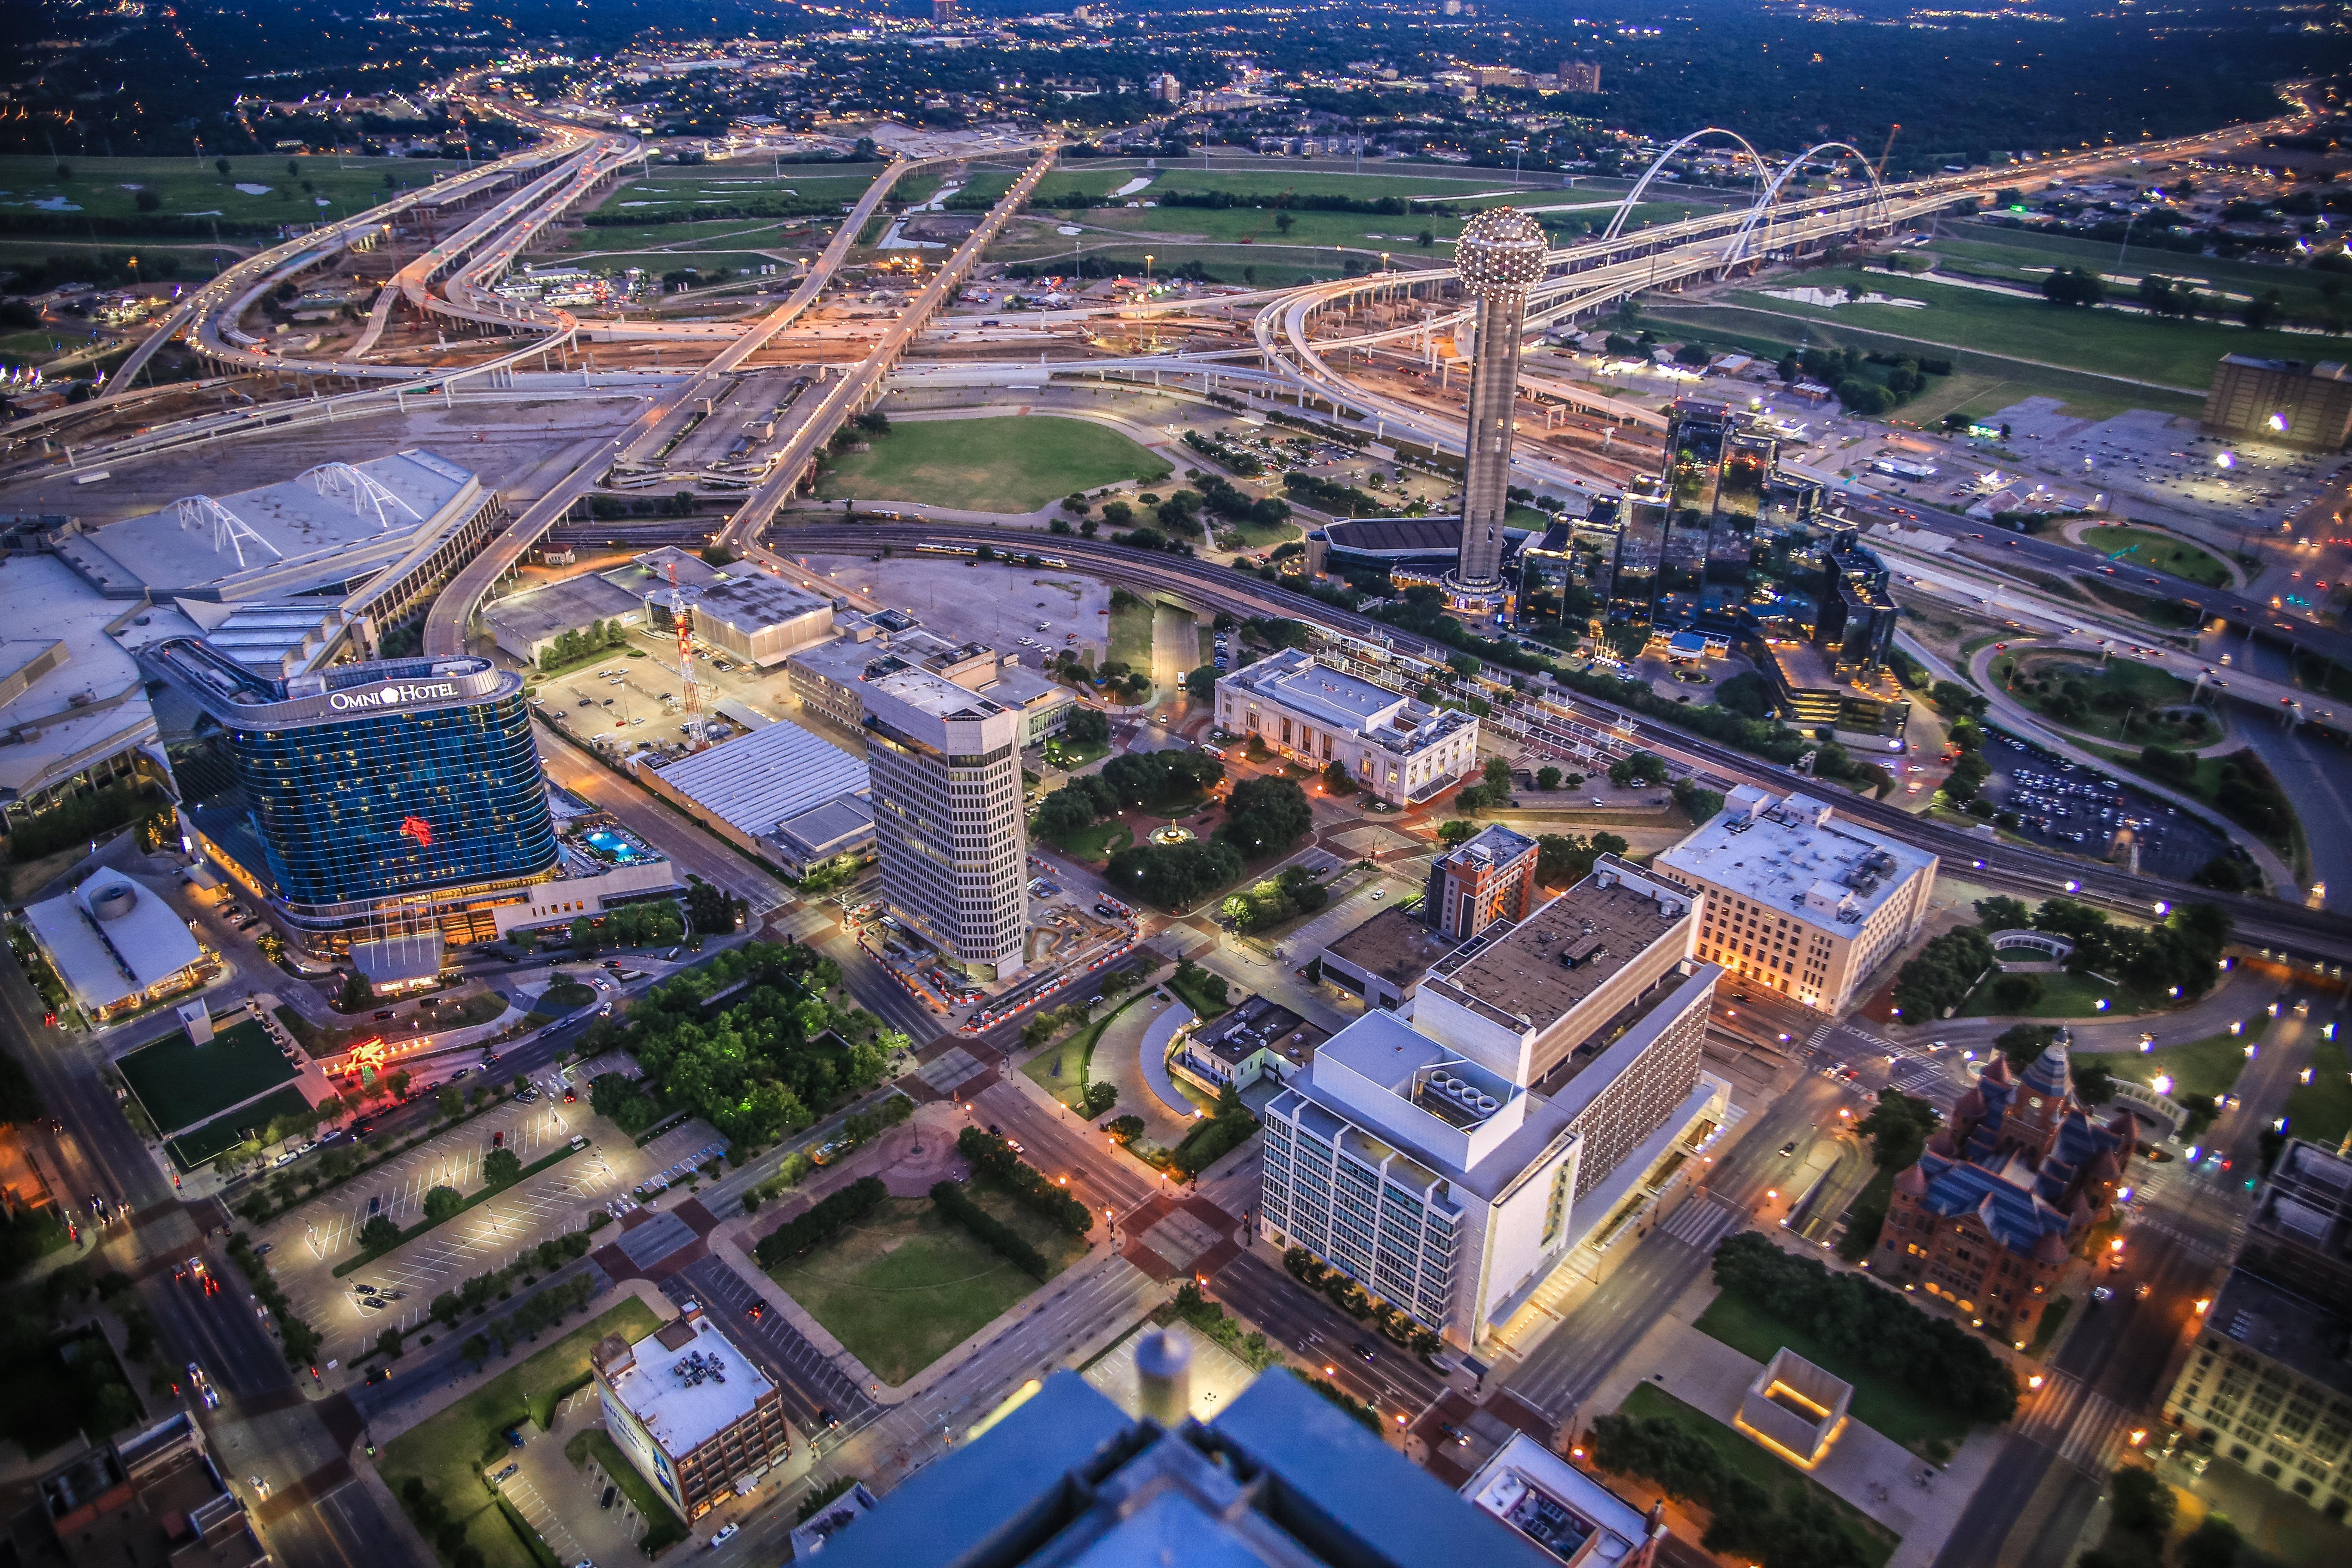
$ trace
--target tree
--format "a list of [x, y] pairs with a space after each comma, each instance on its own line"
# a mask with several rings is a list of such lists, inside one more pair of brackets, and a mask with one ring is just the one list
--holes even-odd
[[1069, 711], [1066, 720], [1063, 733], [1066, 740], [1074, 744], [1083, 746], [1107, 744], [1109, 739], [1108, 717], [1099, 710], [1078, 705]]
[[2000, 1050], [2013, 1068], [2021, 1069], [2043, 1053], [2057, 1037], [2057, 1026], [2020, 1024], [2010, 1027], [1993, 1040], [1994, 1048]]
[[2114, 1471], [2111, 1479], [2112, 1521], [2118, 1529], [2159, 1538], [2168, 1532], [2176, 1516], [2177, 1500], [2173, 1491], [2153, 1470], [2134, 1466]]
[[1630, 847], [1626, 838], [1603, 831], [1586, 838], [1572, 835], [1547, 834], [1538, 837], [1538, 880], [1554, 887], [1570, 886], [1589, 876], [1597, 858], [1603, 854], [1625, 855]]
[[345, 976], [337, 1004], [343, 1012], [356, 1012], [366, 1008], [373, 1003], [374, 995], [373, 986], [356, 969]]
[[2021, 900], [2006, 896], [1995, 896], [1975, 901], [1974, 908], [1980, 925], [1990, 931], [2028, 929], [2032, 915], [2026, 905]]
[[436, 1185], [425, 1194], [423, 1202], [423, 1212], [426, 1219], [436, 1223], [446, 1219], [459, 1212], [464, 1205], [463, 1196], [454, 1188], [446, 1185]]
[[1297, 782], [1274, 776], [1245, 779], [1234, 785], [1228, 795], [1226, 819], [1217, 831], [1217, 839], [1246, 858], [1285, 852], [1312, 826], [1312, 810]]
[[2238, 1559], [2242, 1542], [2240, 1531], [2227, 1518], [2218, 1513], [2209, 1513], [2203, 1522], [2179, 1543], [2176, 1557], [2180, 1568], [2231, 1568]]
[[490, 1343], [483, 1334], [478, 1332], [467, 1337], [459, 1347], [459, 1356], [478, 1367], [488, 1360], [490, 1354]]
[[436, 1097], [436, 1106], [438, 1112], [444, 1119], [454, 1121], [464, 1112], [464, 1098], [461, 1091], [452, 1087], [440, 1090]]
[[1612, 784], [1620, 788], [1663, 783], [1669, 774], [1664, 759], [1645, 751], [1638, 751], [1612, 763], [1608, 771]]
[[1857, 1125], [1856, 1131], [1873, 1141], [1874, 1161], [1879, 1168], [1891, 1171], [1903, 1170], [1916, 1162], [1927, 1139], [1941, 1121], [1931, 1102], [1890, 1089], [1881, 1091], [1876, 1107]]
[[498, 1188], [510, 1184], [522, 1174], [522, 1166], [519, 1157], [512, 1150], [499, 1148], [490, 1152], [483, 1162], [483, 1173], [485, 1186]]
[[405, 1100], [413, 1077], [408, 1069], [398, 1069], [388, 1075], [383, 1080], [389, 1094], [395, 1100]]
[[1337, 797], [1356, 794], [1360, 786], [1343, 760], [1335, 759], [1323, 769], [1322, 777], [1325, 788]]
[[1102, 1116], [1117, 1103], [1118, 1092], [1115, 1085], [1106, 1081], [1095, 1081], [1088, 1084], [1085, 1093], [1086, 1112], [1090, 1118]]
[[1123, 1143], [1131, 1142], [1145, 1131], [1146, 1124], [1140, 1117], [1133, 1114], [1126, 1114], [1116, 1118], [1107, 1125], [1107, 1131]]
[[398, 1328], [386, 1328], [377, 1337], [374, 1346], [374, 1353], [387, 1361], [399, 1359], [403, 1347], [403, 1335]]
[[229, 160], [224, 156], [215, 159], [215, 166], [219, 176], [224, 179], [227, 178], [231, 172], [231, 165]]
[[1276, 226], [1280, 233], [1286, 236], [1295, 227], [1296, 216], [1286, 210], [1277, 212], [1276, 218]]
[[735, 910], [732, 902], [722, 889], [709, 882], [698, 881], [690, 885], [686, 900], [688, 919], [694, 931], [705, 934], [725, 934], [732, 932], [736, 926]]
[[360, 1228], [357, 1238], [362, 1249], [373, 1252], [386, 1251], [400, 1241], [400, 1226], [389, 1216], [379, 1214], [370, 1217]]
[[2054, 269], [2044, 279], [2042, 288], [2044, 298], [2055, 304], [2074, 308], [2088, 308], [2099, 304], [2105, 295], [2102, 280], [2094, 273], [2078, 267]]
[[1543, 792], [1554, 792], [1560, 788], [1563, 778], [1562, 771], [1556, 766], [1547, 765], [1538, 769], [1535, 776], [1537, 788]]

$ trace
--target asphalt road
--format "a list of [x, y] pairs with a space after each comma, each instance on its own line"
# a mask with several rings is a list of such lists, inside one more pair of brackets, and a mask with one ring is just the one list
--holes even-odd
[[[1342, 1390], [1375, 1407], [1388, 1422], [1402, 1415], [1413, 1421], [1449, 1389], [1446, 1380], [1411, 1352], [1392, 1343], [1369, 1324], [1360, 1323], [1254, 1252], [1243, 1252], [1219, 1272], [1212, 1286], [1215, 1297], [1280, 1344], [1312, 1363], [1319, 1363]], [[1368, 1363], [1354, 1347], [1369, 1347], [1374, 1354]]]

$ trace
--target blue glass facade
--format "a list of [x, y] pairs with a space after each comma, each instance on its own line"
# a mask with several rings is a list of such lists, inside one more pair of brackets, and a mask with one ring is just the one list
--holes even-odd
[[445, 905], [451, 891], [538, 879], [555, 868], [557, 847], [520, 676], [478, 659], [404, 660], [350, 666], [279, 684], [244, 670], [201, 643], [165, 643], [150, 662], [189, 692], [221, 727], [215, 746], [228, 763], [251, 833], [276, 898], [294, 917], [358, 913], [388, 900]]

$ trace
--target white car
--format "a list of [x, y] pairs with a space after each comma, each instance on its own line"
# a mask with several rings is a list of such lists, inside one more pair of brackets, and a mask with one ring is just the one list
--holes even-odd
[[740, 1531], [740, 1524], [731, 1522], [724, 1526], [714, 1534], [708, 1544], [709, 1549], [716, 1549], [733, 1538]]

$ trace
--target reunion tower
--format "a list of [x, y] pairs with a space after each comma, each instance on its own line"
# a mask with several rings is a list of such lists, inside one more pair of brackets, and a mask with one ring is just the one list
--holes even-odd
[[1457, 243], [1456, 264], [1463, 286], [1476, 301], [1469, 394], [1463, 499], [1463, 531], [1454, 586], [1468, 594], [1499, 593], [1513, 437], [1513, 417], [1528, 290], [1543, 276], [1549, 242], [1536, 220], [1511, 207], [1496, 207], [1479, 212], [1465, 226]]

